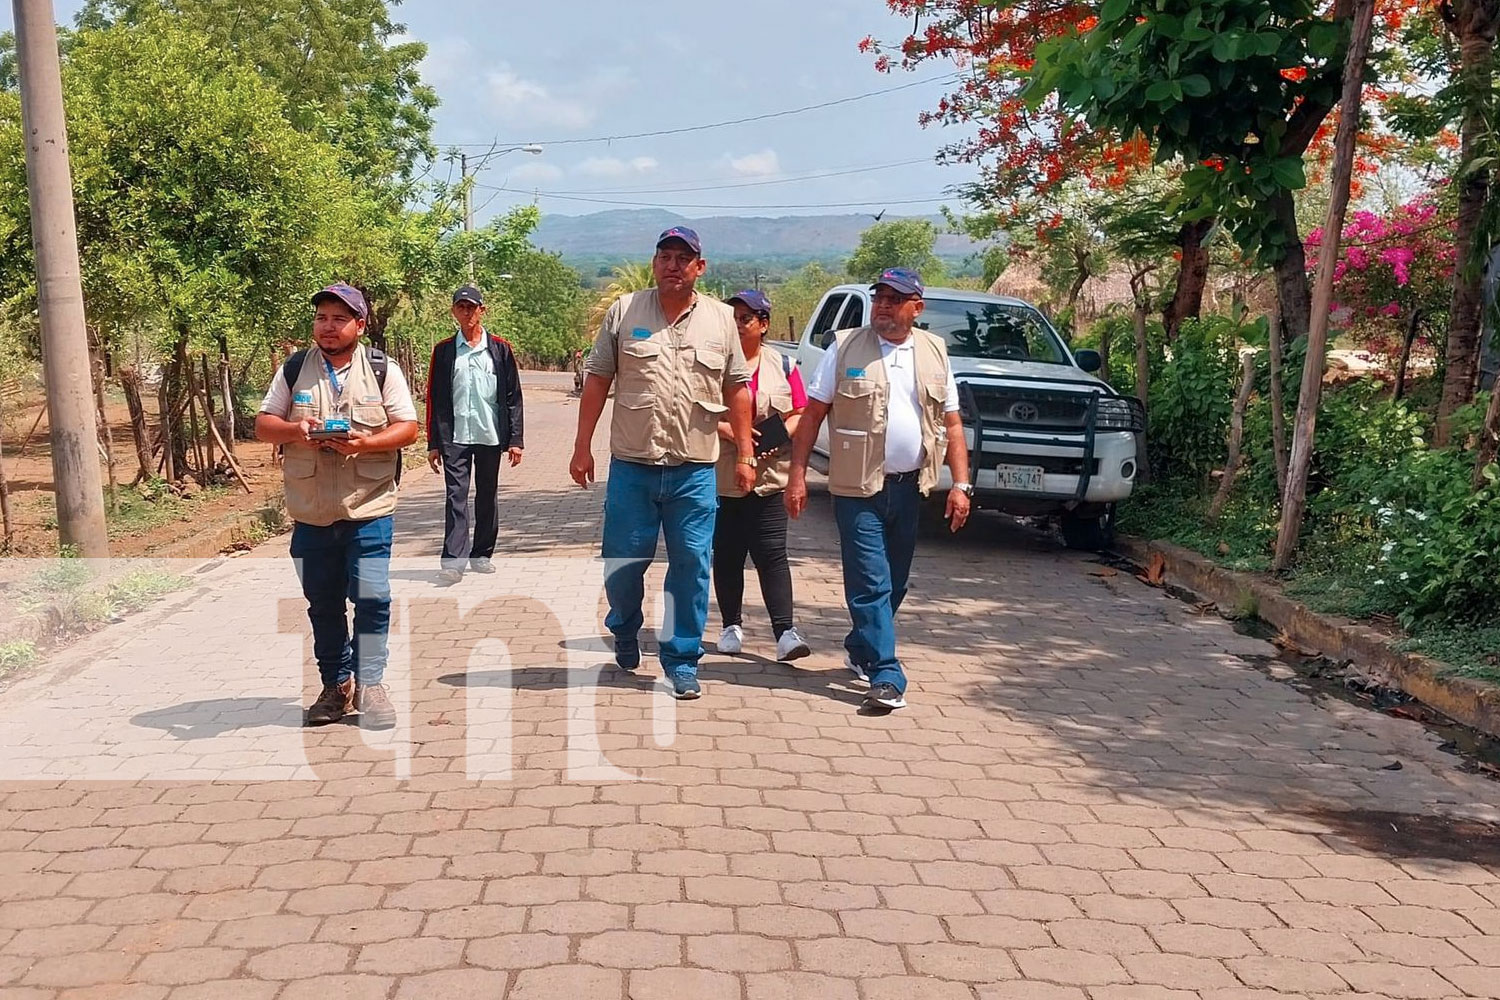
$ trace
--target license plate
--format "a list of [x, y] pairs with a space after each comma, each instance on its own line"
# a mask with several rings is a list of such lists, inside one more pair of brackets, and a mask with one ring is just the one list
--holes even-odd
[[1044, 471], [1041, 467], [1006, 465], [1001, 464], [996, 467], [998, 487], [1003, 490], [1044, 492]]

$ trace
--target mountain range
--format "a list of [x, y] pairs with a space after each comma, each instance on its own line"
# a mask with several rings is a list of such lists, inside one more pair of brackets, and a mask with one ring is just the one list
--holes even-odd
[[[730, 216], [690, 218], [663, 210], [613, 210], [579, 216], [544, 215], [531, 240], [539, 248], [568, 257], [614, 255], [630, 258], [648, 257], [655, 235], [675, 225], [688, 225], [699, 233], [704, 245], [704, 255], [709, 261], [747, 257], [804, 257], [808, 259], [848, 255], [857, 247], [861, 233], [877, 221], [869, 214], [783, 216], [774, 218]], [[940, 257], [963, 257], [975, 252], [979, 247], [964, 236], [945, 234], [939, 236], [934, 251]], [[923, 216], [942, 230], [946, 224], [941, 216]], [[897, 216], [883, 216], [882, 221], [894, 221]]]

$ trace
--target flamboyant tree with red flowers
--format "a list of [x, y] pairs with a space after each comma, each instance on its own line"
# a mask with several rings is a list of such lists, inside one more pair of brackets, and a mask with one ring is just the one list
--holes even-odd
[[[946, 146], [943, 155], [980, 164], [983, 190], [969, 192], [992, 207], [1045, 196], [1068, 178], [1083, 177], [1096, 184], [1117, 184], [1150, 162], [1176, 161], [1182, 169], [1183, 197], [1176, 206], [1181, 269], [1167, 324], [1198, 313], [1208, 266], [1203, 241], [1218, 218], [1262, 264], [1275, 268], [1282, 316], [1290, 339], [1306, 334], [1310, 305], [1302, 243], [1297, 228], [1294, 194], [1306, 185], [1303, 155], [1331, 134], [1328, 120], [1339, 93], [1351, 0], [1105, 0], [1096, 4], [1046, 0], [886, 0], [893, 13], [913, 18], [913, 32], [897, 46], [864, 40], [881, 69], [914, 68], [932, 60], [947, 60], [960, 68], [960, 85], [926, 116], [929, 123], [977, 123], [977, 134]], [[1417, 0], [1382, 0], [1381, 26], [1386, 34], [1399, 25], [1399, 10]]]

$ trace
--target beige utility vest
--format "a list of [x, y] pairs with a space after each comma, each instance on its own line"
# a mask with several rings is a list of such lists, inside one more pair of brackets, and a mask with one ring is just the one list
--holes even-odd
[[[396, 473], [401, 456], [397, 451], [345, 456], [309, 443], [292, 442], [284, 445], [284, 490], [288, 514], [294, 521], [322, 527], [344, 520], [367, 520], [392, 514], [397, 506]], [[287, 419], [295, 422], [307, 418], [321, 420], [331, 416], [348, 416], [353, 427], [374, 433], [389, 425], [382, 391], [363, 345], [357, 346], [348, 372], [339, 379], [341, 393], [334, 392], [322, 353], [316, 349], [308, 350], [292, 392], [292, 405]]]
[[720, 454], [717, 424], [727, 410], [722, 389], [727, 366], [739, 345], [731, 307], [700, 293], [689, 313], [674, 325], [662, 312], [654, 289], [622, 296], [616, 331], [616, 389], [611, 428], [611, 452], [617, 458], [647, 464], [715, 463]]
[[[792, 393], [779, 351], [763, 346], [759, 354], [753, 422], [758, 424], [775, 412], [785, 421], [792, 413]], [[792, 447], [788, 444], [774, 451], [758, 457], [754, 493], [767, 496], [785, 489], [789, 479]], [[737, 452], [723, 449], [716, 466], [718, 495], [726, 497], [743, 497], [746, 493], [737, 488], [735, 480]]]
[[[830, 453], [829, 489], [834, 496], [869, 497], [884, 489], [884, 462], [890, 390], [878, 334], [869, 326], [837, 334], [836, 381], [830, 415], [829, 449]], [[921, 328], [912, 330], [915, 377], [924, 452], [918, 479], [919, 490], [925, 497], [937, 483], [940, 466], [946, 453], [945, 405], [949, 364], [944, 341]]]

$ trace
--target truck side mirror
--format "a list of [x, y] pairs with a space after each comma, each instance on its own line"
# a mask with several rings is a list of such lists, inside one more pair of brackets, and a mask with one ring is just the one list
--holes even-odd
[[1091, 373], [1099, 371], [1102, 367], [1102, 359], [1099, 353], [1092, 349], [1081, 349], [1074, 352], [1075, 361], [1081, 370]]

